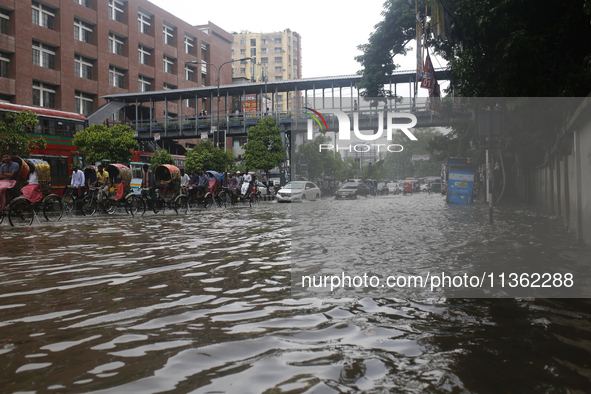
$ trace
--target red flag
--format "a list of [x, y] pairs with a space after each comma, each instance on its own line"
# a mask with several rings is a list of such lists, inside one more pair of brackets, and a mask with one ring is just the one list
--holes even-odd
[[430, 93], [433, 88], [436, 82], [435, 76], [432, 63], [431, 62], [429, 54], [428, 53], [425, 62], [424, 70], [423, 75], [421, 82], [421, 88], [424, 88], [429, 89]]

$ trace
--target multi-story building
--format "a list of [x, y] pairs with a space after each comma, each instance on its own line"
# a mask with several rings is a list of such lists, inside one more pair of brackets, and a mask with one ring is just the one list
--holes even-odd
[[[194, 26], [167, 12], [146, 0], [0, 0], [0, 100], [19, 104], [45, 107], [87, 115], [106, 102], [100, 96], [127, 92], [148, 91], [216, 85], [218, 76], [210, 66], [202, 64], [186, 64], [186, 62], [205, 62], [218, 65], [231, 59], [230, 54], [233, 36], [214, 24]], [[210, 103], [186, 100], [182, 103], [184, 114], [209, 108]], [[231, 83], [231, 71], [228, 67], [220, 76], [220, 84]], [[169, 117], [179, 113], [179, 102], [168, 103]], [[164, 105], [160, 102], [156, 107], [156, 117], [164, 117]]]
[[[301, 35], [288, 29], [281, 32], [265, 33], [259, 33], [243, 32], [239, 34], [234, 34], [234, 42], [232, 46], [232, 59], [236, 60], [246, 57], [254, 58], [250, 61], [233, 62], [233, 78], [246, 78], [253, 82], [276, 81], [302, 78], [301, 57]], [[276, 98], [276, 106], [275, 110], [282, 111], [287, 109], [287, 100], [293, 100], [293, 93], [279, 93]], [[292, 101], [288, 108], [294, 108]]]

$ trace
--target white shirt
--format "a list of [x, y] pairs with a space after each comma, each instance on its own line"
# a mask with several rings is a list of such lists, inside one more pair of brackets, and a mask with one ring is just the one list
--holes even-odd
[[71, 185], [77, 187], [84, 186], [85, 184], [85, 178], [84, 173], [80, 170], [76, 170], [78, 171], [73, 172], [72, 176]]
[[189, 175], [185, 173], [181, 178], [181, 187], [188, 186], [190, 181], [190, 177]]

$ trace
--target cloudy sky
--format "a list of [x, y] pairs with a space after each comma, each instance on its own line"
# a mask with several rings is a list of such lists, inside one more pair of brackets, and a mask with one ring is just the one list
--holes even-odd
[[[302, 54], [302, 73], [304, 78], [323, 76], [355, 74], [361, 66], [353, 58], [360, 54], [356, 46], [367, 42], [375, 24], [382, 20], [383, 0], [369, 0], [353, 3], [333, 0], [261, 1], [250, 2], [246, 1], [228, 0], [213, 2], [189, 0], [149, 0], [154, 4], [194, 25], [213, 22], [228, 32], [246, 30], [254, 32], [266, 32], [281, 31], [288, 28], [301, 34]], [[414, 69], [413, 54], [407, 59], [397, 59], [404, 69]]]

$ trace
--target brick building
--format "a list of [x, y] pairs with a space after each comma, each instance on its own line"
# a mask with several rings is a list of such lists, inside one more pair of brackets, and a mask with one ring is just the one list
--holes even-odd
[[[106, 102], [100, 96], [127, 92], [148, 91], [216, 85], [217, 73], [207, 65], [184, 64], [189, 61], [202, 61], [218, 65], [231, 59], [231, 46], [234, 40], [232, 35], [210, 22], [206, 25], [193, 26], [146, 0], [0, 0], [0, 100], [17, 104], [47, 107], [65, 111], [88, 114]], [[183, 114], [190, 114], [203, 108], [209, 111], [208, 99], [196, 104], [193, 100], [184, 100]], [[220, 74], [220, 84], [231, 84], [232, 73], [229, 67]], [[168, 104], [169, 117], [173, 117], [179, 112], [178, 101]], [[155, 117], [164, 117], [164, 103], [157, 103]], [[122, 113], [116, 113], [115, 118], [122, 118]]]

